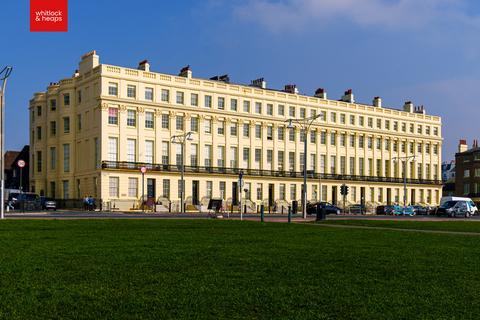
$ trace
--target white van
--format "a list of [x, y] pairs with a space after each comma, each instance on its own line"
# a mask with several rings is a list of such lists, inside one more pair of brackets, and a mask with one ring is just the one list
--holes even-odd
[[478, 209], [474, 202], [470, 198], [466, 197], [458, 197], [451, 196], [447, 197], [442, 197], [439, 208], [437, 210], [437, 215], [446, 214], [450, 216], [465, 215], [466, 217], [474, 215], [478, 213]]

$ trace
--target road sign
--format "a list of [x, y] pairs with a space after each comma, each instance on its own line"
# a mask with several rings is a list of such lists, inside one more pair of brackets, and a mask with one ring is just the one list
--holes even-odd
[[17, 164], [19, 168], [21, 168], [25, 167], [26, 164], [25, 161], [20, 159], [21, 160], [18, 160]]
[[142, 174], [146, 173], [147, 169], [145, 166], [142, 166], [140, 169], [140, 170]]

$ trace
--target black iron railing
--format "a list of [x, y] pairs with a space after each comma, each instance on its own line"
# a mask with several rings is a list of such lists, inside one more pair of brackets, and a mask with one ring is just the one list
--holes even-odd
[[[189, 166], [185, 165], [185, 173], [214, 174], [220, 174], [237, 175], [242, 171], [245, 176], [279, 177], [292, 178], [303, 178], [303, 172], [270, 170], [248, 169], [220, 167]], [[102, 161], [102, 169], [113, 170], [127, 170], [138, 171], [142, 167], [146, 167], [147, 171], [164, 172], [181, 172], [181, 165], [151, 164], [135, 162], [111, 161]], [[404, 183], [403, 178], [368, 176], [337, 174], [327, 174], [308, 171], [306, 176], [310, 179], [333, 180], [340, 180], [361, 181], [394, 183]], [[441, 180], [414, 179], [407, 179], [407, 184], [418, 184], [439, 185], [443, 184]]]

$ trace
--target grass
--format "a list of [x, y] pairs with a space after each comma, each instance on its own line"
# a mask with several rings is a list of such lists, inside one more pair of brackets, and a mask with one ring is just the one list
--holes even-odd
[[0, 222], [0, 319], [19, 319], [71, 318], [84, 319], [141, 318], [172, 319], [404, 319], [416, 318], [429, 319], [477, 318], [480, 311], [480, 277], [477, 271], [480, 263], [480, 237], [443, 234], [429, 234], [356, 229], [324, 228], [313, 225], [204, 220], [63, 220], [49, 221], [8, 220]]
[[374, 227], [385, 228], [414, 229], [424, 230], [441, 231], [465, 232], [474, 233], [480, 233], [480, 221], [465, 221], [452, 219], [451, 221], [419, 221], [397, 220], [369, 220], [353, 219], [351, 220], [327, 220], [320, 222], [327, 224]]

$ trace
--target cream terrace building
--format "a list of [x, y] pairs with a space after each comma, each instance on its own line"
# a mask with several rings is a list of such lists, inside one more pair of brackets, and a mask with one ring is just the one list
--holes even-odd
[[[403, 201], [403, 162], [394, 159], [415, 155], [415, 159], [407, 162], [407, 203], [437, 205], [441, 196], [441, 117], [425, 115], [425, 110], [408, 102], [399, 110], [383, 107], [380, 98], [376, 97], [371, 105], [355, 103], [351, 89], [339, 100], [327, 99], [324, 89], [318, 89], [314, 96], [300, 95], [295, 85], [287, 85], [283, 91], [267, 89], [265, 81], [259, 79], [246, 86], [230, 83], [227, 75], [208, 79], [193, 78], [190, 67], [183, 68], [178, 76], [152, 72], [147, 61], [142, 61], [137, 69], [101, 64], [97, 53], [93, 51], [82, 56], [78, 71], [71, 77], [49, 85], [46, 92], [36, 93], [30, 102], [31, 184], [32, 191], [56, 198], [77, 199], [90, 195], [102, 200], [104, 206], [125, 209], [138, 208], [142, 191], [142, 175], [139, 167], [146, 166], [144, 197], [167, 204], [170, 200], [174, 209], [178, 208], [180, 195], [181, 144], [172, 144], [171, 136], [193, 131], [192, 139], [185, 144], [185, 190], [187, 209], [193, 209], [193, 204], [206, 203], [208, 198], [223, 198], [227, 205], [238, 203], [240, 194], [238, 183], [240, 169], [245, 175], [241, 195], [251, 210], [261, 203], [280, 209], [301, 198], [303, 177], [304, 139], [307, 139], [308, 199], [341, 203], [340, 186], [344, 183], [349, 185], [348, 204], [364, 202], [369, 206]], [[319, 115], [306, 137], [299, 128], [287, 128], [287, 119], [309, 117]]]

